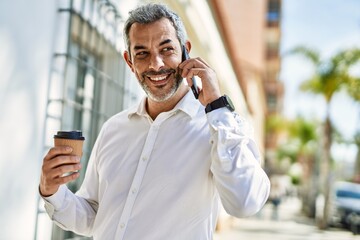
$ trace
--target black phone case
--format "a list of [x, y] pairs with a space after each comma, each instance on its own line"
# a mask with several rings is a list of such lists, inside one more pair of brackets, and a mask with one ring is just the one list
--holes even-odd
[[[199, 92], [196, 81], [194, 77], [192, 77], [192, 81], [193, 83], [191, 87], [193, 93], [196, 99], [198, 99], [199, 95]], [[187, 51], [184, 45], [182, 47], [182, 61], [184, 61], [190, 58], [189, 57], [189, 56]]]

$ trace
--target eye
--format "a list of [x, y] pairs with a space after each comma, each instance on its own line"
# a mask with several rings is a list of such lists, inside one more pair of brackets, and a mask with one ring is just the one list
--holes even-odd
[[146, 58], [148, 56], [148, 52], [144, 51], [140, 51], [142, 52], [137, 52], [135, 55], [136, 58], [141, 59]]
[[174, 49], [173, 47], [166, 47], [162, 49], [162, 52], [165, 53], [172, 53]]

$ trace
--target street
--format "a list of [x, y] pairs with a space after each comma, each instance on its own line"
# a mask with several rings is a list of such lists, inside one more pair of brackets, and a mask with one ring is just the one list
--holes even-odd
[[349, 231], [343, 229], [331, 228], [325, 231], [321, 231], [316, 227], [313, 219], [309, 219], [300, 215], [300, 201], [296, 198], [291, 198], [286, 200], [280, 205], [278, 215], [278, 220], [272, 220], [272, 208], [271, 204], [266, 204], [259, 214], [250, 218], [242, 219], [230, 218], [226, 220], [226, 225], [215, 234], [214, 240], [265, 240], [269, 239], [280, 240], [351, 240], [360, 239], [360, 235], [355, 236]]

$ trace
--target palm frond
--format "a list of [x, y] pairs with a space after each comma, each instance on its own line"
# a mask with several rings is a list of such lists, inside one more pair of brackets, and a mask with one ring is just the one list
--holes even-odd
[[290, 51], [287, 53], [292, 55], [294, 54], [298, 54], [303, 56], [309, 60], [315, 65], [321, 64], [320, 63], [320, 57], [319, 53], [315, 50], [304, 46], [299, 46], [290, 50]]

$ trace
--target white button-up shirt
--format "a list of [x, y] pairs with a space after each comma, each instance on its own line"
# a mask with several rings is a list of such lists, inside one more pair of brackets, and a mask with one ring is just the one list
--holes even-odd
[[80, 190], [74, 195], [64, 184], [54, 195], [45, 199], [45, 207], [50, 217], [62, 228], [103, 240], [120, 239], [133, 240], [208, 240], [212, 239], [219, 208], [219, 196], [226, 211], [230, 214], [238, 217], [251, 215], [257, 212], [267, 200], [270, 188], [269, 180], [261, 167], [258, 149], [248, 132], [248, 126], [245, 121], [225, 108], [217, 109], [205, 115], [203, 107], [189, 91], [173, 110], [161, 113], [154, 121], [149, 117], [145, 109], [145, 98], [138, 107], [117, 114], [105, 123], [94, 146], [89, 162], [85, 178]]

